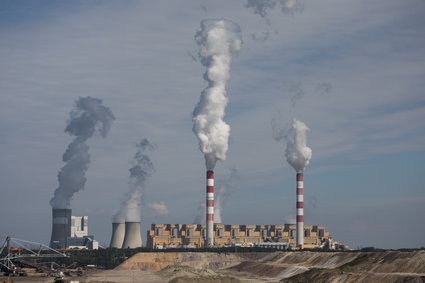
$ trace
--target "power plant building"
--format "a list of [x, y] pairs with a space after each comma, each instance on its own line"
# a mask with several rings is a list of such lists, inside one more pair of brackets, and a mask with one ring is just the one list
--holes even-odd
[[[235, 245], [248, 247], [261, 246], [261, 243], [279, 243], [288, 247], [296, 247], [296, 224], [272, 225], [242, 225], [234, 224], [230, 225], [222, 224], [214, 224], [214, 247], [234, 246]], [[146, 244], [148, 248], [173, 247], [188, 247], [199, 248], [205, 246], [206, 226], [198, 224], [151, 224], [151, 230], [147, 230], [147, 240]], [[318, 248], [328, 246], [332, 240], [329, 233], [324, 226], [310, 225], [304, 225], [304, 243], [302, 248]]]
[[52, 234], [51, 238], [50, 247], [54, 248], [89, 249], [98, 249], [99, 246], [98, 241], [96, 241], [93, 236], [88, 235], [88, 216], [72, 216], [72, 209], [53, 209], [52, 212], [53, 219], [52, 228]]
[[81, 238], [85, 236], [88, 236], [88, 216], [71, 216], [71, 237], [74, 237]]

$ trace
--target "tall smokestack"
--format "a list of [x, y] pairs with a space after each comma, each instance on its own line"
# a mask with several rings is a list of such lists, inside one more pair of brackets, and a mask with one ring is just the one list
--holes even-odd
[[294, 168], [297, 173], [296, 178], [297, 183], [296, 194], [296, 246], [302, 249], [304, 242], [304, 178], [303, 171], [309, 163], [312, 156], [312, 150], [307, 145], [307, 138], [306, 133], [310, 130], [305, 123], [294, 118], [291, 126], [285, 135], [281, 135], [284, 133], [275, 133], [275, 137], [278, 141], [284, 137], [287, 143], [285, 151], [285, 155], [288, 163]]
[[122, 248], [135, 248], [142, 247], [141, 230], [141, 223], [139, 222], [125, 222], [125, 235], [123, 243]]
[[296, 246], [300, 248], [302, 248], [304, 243], [304, 177], [303, 173], [297, 173], [296, 178], [297, 182], [296, 195], [296, 211], [297, 209], [296, 218]]
[[72, 209], [58, 209], [52, 208], [52, 231], [50, 245], [53, 249], [54, 248], [66, 247], [67, 238], [71, 236], [71, 221]]
[[208, 170], [206, 174], [207, 180], [206, 193], [206, 224], [207, 222], [206, 229], [206, 241], [205, 245], [206, 247], [210, 247], [214, 246], [214, 234], [213, 236], [214, 230], [214, 173], [212, 170]]
[[115, 248], [122, 248], [124, 240], [125, 234], [125, 223], [112, 223], [112, 235], [110, 245], [110, 247]]
[[204, 155], [207, 172], [207, 229], [205, 246], [209, 247], [213, 246], [214, 205], [214, 168], [218, 160], [224, 161], [226, 157], [230, 132], [230, 126], [223, 119], [225, 115], [225, 109], [228, 103], [227, 90], [227, 84], [230, 78], [230, 65], [233, 54], [241, 50], [242, 45], [241, 30], [238, 24], [224, 19], [210, 19], [201, 21], [201, 30], [196, 33], [195, 40], [200, 48], [199, 53], [200, 61], [206, 68], [203, 78], [208, 82], [208, 86], [202, 92], [199, 101], [192, 114], [193, 124], [192, 130], [199, 140], [199, 148]]

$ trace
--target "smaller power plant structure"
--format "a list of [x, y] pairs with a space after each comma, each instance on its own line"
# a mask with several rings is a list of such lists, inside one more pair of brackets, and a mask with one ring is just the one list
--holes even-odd
[[112, 223], [112, 235], [110, 245], [110, 247], [115, 248], [122, 248], [123, 242], [124, 242], [125, 232], [125, 223]]
[[112, 235], [110, 245], [110, 247], [117, 248], [135, 248], [142, 247], [141, 228], [141, 222], [126, 222], [124, 223], [112, 223]]
[[72, 216], [72, 209], [53, 209], [52, 212], [53, 219], [52, 228], [52, 232], [50, 244], [50, 247], [55, 249], [62, 248], [92, 249], [98, 249], [99, 245], [98, 241], [93, 238], [95, 237], [88, 234], [88, 216]]
[[140, 247], [142, 246], [141, 233], [141, 223], [139, 222], [125, 222], [125, 235], [123, 243], [122, 248], [135, 248]]

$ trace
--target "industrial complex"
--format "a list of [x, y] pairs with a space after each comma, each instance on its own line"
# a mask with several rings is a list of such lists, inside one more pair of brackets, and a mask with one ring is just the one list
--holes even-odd
[[[280, 225], [247, 225], [214, 223], [214, 174], [213, 170], [208, 170], [206, 176], [206, 225], [200, 224], [152, 224], [147, 233], [145, 246], [152, 249], [175, 248], [202, 248], [239, 246], [244, 247], [263, 247], [281, 249], [325, 248], [330, 249], [347, 249], [346, 245], [334, 241], [325, 226], [313, 225], [304, 225], [304, 175], [300, 171], [296, 175], [296, 223]], [[88, 234], [88, 216], [72, 216], [72, 209], [53, 209], [52, 235], [50, 244], [51, 248], [62, 248], [95, 249], [99, 247], [98, 242]], [[142, 247], [141, 222], [127, 221], [123, 223], [112, 223], [112, 234], [109, 246], [115, 248], [137, 248]]]
[[[241, 225], [235, 224], [231, 225], [223, 224], [214, 224], [213, 228], [214, 244], [215, 247], [224, 247], [237, 246], [252, 247], [256, 246], [282, 248], [282, 249], [293, 248], [296, 246], [296, 225], [291, 224], [279, 225]], [[150, 248], [168, 248], [172, 247], [176, 248], [180, 247], [185, 248], [199, 248], [205, 246], [206, 225], [197, 224], [152, 224], [151, 229], [147, 231], [147, 239], [146, 246]], [[332, 240], [329, 233], [324, 226], [318, 226], [304, 226], [304, 243], [303, 248], [338, 248]]]

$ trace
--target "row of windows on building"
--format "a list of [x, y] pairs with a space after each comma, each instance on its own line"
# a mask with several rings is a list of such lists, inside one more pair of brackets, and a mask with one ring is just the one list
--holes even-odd
[[[171, 231], [171, 236], [176, 237], [180, 237], [182, 234], [178, 228], [173, 228]], [[216, 236], [220, 237], [224, 237], [224, 228], [220, 228], [216, 230]], [[240, 229], [231, 229], [231, 237], [238, 237]], [[260, 235], [264, 238], [271, 236], [269, 230], [262, 230]], [[158, 237], [163, 235], [163, 228], [155, 228], [155, 233]], [[249, 228], [246, 232], [246, 237], [254, 237], [254, 230]], [[186, 235], [193, 238], [195, 229], [187, 229]], [[311, 230], [305, 228], [304, 233], [304, 237], [311, 237]], [[322, 239], [325, 235], [324, 230], [318, 230], [317, 236]], [[296, 230], [292, 229], [293, 230], [289, 230], [289, 236], [293, 238], [296, 236]], [[284, 231], [280, 230], [277, 230], [275, 235], [278, 237], [282, 237]], [[205, 236], [206, 232], [206, 228], [201, 230], [201, 236]]]

